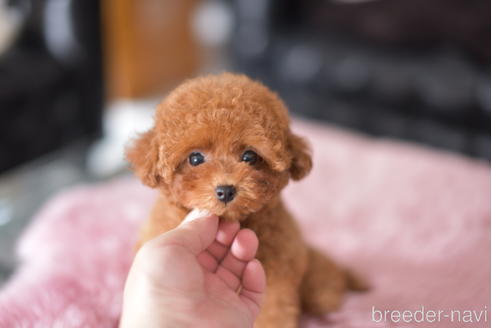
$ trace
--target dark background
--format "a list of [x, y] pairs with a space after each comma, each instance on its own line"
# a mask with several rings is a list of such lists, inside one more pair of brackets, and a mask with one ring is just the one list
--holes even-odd
[[[485, 0], [382, 0], [357, 3], [326, 1], [262, 1], [237, 0], [228, 2], [232, 10], [235, 23], [229, 49], [233, 70], [244, 72], [263, 81], [280, 93], [294, 113], [314, 119], [330, 122], [375, 135], [395, 137], [420, 142], [485, 159], [490, 159], [490, 2]], [[85, 136], [97, 136], [100, 132], [104, 100], [101, 44], [102, 40], [100, 2], [93, 0], [69, 1], [68, 18], [72, 27], [72, 48], [68, 47], [63, 54], [54, 54], [49, 48], [46, 26], [61, 15], [58, 11], [49, 15], [50, 1], [9, 1], [9, 6], [22, 12], [24, 23], [20, 35], [12, 47], [0, 56], [0, 173]]]
[[[282, 96], [295, 114], [348, 127], [374, 135], [393, 137], [420, 142], [483, 159], [490, 159], [490, 0], [384, 0], [363, 2], [270, 0], [266, 1], [235, 0], [224, 2], [233, 10], [234, 26], [228, 49], [233, 70], [244, 72], [265, 82]], [[100, 133], [104, 102], [102, 54], [101, 2], [94, 0], [67, 1], [68, 11], [59, 10], [48, 1], [10, 0], [7, 5], [23, 14], [22, 30], [11, 48], [0, 55], [0, 173], [80, 139], [97, 137]], [[65, 14], [72, 28], [71, 41], [62, 54], [51, 51], [47, 27]]]
[[[9, 2], [10, 8], [22, 15], [22, 25], [16, 40], [10, 48], [0, 55], [0, 172], [5, 171], [49, 152], [67, 145], [82, 138], [94, 138], [100, 134], [102, 121], [103, 96], [100, 5], [97, 0], [68, 1], [69, 5], [65, 7], [62, 1], [17, 0]], [[65, 19], [70, 23], [71, 31], [62, 23]], [[56, 36], [57, 29], [63, 30], [67, 33]]]
[[232, 45], [235, 62], [239, 70], [265, 81], [280, 92], [295, 113], [315, 119], [326, 121], [356, 129], [373, 135], [394, 137], [423, 143], [485, 159], [490, 159], [490, 1], [444, 0], [385, 0], [356, 3], [327, 1], [268, 1], [259, 9], [246, 0], [234, 1], [237, 23]]

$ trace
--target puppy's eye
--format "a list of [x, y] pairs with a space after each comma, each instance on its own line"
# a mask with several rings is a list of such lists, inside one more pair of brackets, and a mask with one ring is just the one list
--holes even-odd
[[255, 164], [258, 161], [259, 157], [254, 151], [249, 150], [245, 152], [244, 152], [241, 158], [241, 161], [245, 162], [251, 165]]
[[195, 166], [197, 166], [205, 162], [205, 158], [204, 158], [203, 154], [202, 154], [198, 152], [192, 152], [189, 156], [189, 161], [190, 165]]

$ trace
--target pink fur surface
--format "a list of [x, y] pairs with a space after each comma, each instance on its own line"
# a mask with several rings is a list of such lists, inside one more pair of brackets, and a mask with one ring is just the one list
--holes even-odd
[[[302, 327], [357, 328], [362, 327], [490, 327], [490, 169], [488, 164], [452, 154], [394, 141], [368, 138], [332, 128], [296, 120], [294, 130], [309, 139], [314, 149], [314, 170], [303, 182], [289, 184], [283, 194], [308, 241], [366, 279], [372, 288], [368, 292], [348, 294], [342, 309], [323, 318], [303, 317]], [[80, 186], [64, 192], [53, 198], [38, 214], [19, 242], [18, 255], [21, 263], [16, 273], [0, 292], [0, 327], [117, 327], [120, 314], [122, 291], [131, 258], [137, 227], [146, 217], [156, 193], [132, 178], [121, 178], [104, 184]], [[414, 311], [442, 311], [440, 321], [408, 322], [387, 320], [372, 320], [373, 306], [377, 310]], [[468, 314], [475, 315], [472, 322], [466, 322]]]

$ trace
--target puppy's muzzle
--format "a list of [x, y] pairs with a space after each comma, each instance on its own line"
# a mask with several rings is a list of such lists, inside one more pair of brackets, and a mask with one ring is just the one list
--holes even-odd
[[226, 204], [234, 199], [234, 198], [236, 194], [236, 190], [234, 186], [230, 185], [223, 185], [222, 186], [218, 186], [215, 190], [217, 199]]

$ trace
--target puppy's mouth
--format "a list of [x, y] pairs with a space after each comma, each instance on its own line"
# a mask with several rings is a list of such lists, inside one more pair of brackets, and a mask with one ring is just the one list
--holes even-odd
[[222, 204], [216, 204], [218, 205], [211, 211], [214, 213], [218, 216], [225, 220], [230, 221], [232, 221], [241, 220], [243, 216], [247, 216], [246, 215], [239, 213], [233, 201], [232, 203]]
[[247, 207], [241, 206], [241, 200], [235, 200], [226, 203], [220, 202], [216, 202], [212, 208], [208, 209], [211, 213], [213, 213], [218, 216], [222, 219], [228, 221], [241, 221], [248, 217], [252, 213]]

